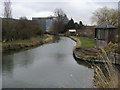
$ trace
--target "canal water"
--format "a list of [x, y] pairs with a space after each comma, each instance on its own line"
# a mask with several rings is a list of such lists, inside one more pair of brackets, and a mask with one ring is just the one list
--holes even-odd
[[20, 51], [18, 52], [5, 55], [3, 55], [3, 59], [2, 77], [2, 87], [5, 88], [93, 88], [94, 86], [93, 82], [94, 74], [94, 70], [84, 65], [79, 63], [74, 59], [72, 50], [76, 43], [72, 40], [66, 37], [61, 37], [59, 41], [59, 42], [52, 43], [43, 45], [38, 47], [23, 51]]

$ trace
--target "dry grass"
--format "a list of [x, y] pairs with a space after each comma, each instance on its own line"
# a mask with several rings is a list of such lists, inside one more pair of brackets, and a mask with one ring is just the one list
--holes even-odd
[[75, 41], [76, 41], [76, 46], [73, 48], [80, 48], [81, 46], [81, 41], [77, 38], [73, 36], [70, 36], [71, 39]]
[[3, 51], [8, 50], [15, 50], [27, 47], [31, 47], [44, 44], [52, 41], [53, 40], [52, 36], [48, 35], [45, 35], [40, 37], [36, 37], [26, 40], [19, 40], [11, 42], [6, 42], [2, 44], [2, 49]]
[[100, 58], [106, 61], [106, 63], [104, 63], [102, 67], [98, 65], [94, 65], [95, 76], [94, 81], [95, 85], [99, 88], [118, 88], [118, 71], [112, 63], [113, 62], [109, 59], [107, 54], [105, 50], [103, 49], [101, 49], [101, 53], [98, 52], [98, 54], [102, 57]]
[[[115, 66], [115, 64], [114, 66], [112, 61], [114, 60], [111, 60], [108, 56], [108, 54], [110, 51], [115, 52], [116, 46], [117, 45], [114, 45], [111, 43], [107, 45], [109, 46], [104, 49], [103, 48], [97, 49], [95, 49], [95, 51], [97, 55], [100, 60], [105, 60], [105, 63], [101, 65], [102, 64], [93, 64], [94, 72], [95, 76], [94, 74], [94, 84], [95, 84], [97, 88], [118, 88], [119, 86], [118, 87], [119, 82], [118, 81], [118, 77], [120, 77], [118, 70]], [[74, 49], [79, 48], [81, 47], [81, 43], [79, 39], [73, 36], [70, 36], [70, 38], [74, 40], [75, 42], [76, 40], [76, 46], [75, 46], [73, 51], [75, 52], [76, 50]]]

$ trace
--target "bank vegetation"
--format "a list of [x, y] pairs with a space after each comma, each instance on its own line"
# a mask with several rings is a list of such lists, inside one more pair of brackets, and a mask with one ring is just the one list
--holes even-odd
[[20, 19], [4, 18], [2, 18], [2, 43], [3, 41], [2, 45], [2, 49], [3, 51], [10, 50], [15, 50], [27, 47], [30, 47], [40, 45], [51, 41], [52, 40], [52, 36], [45, 34], [43, 34], [43, 31], [41, 27], [38, 23], [38, 22], [30, 20], [29, 20], [25, 17], [21, 17]]
[[[85, 62], [90, 64], [94, 70], [95, 75], [93, 81], [94, 81], [94, 85], [98, 88], [118, 88], [120, 87], [119, 83], [119, 79], [120, 75], [119, 74], [120, 70], [119, 69], [119, 65], [118, 67], [114, 64], [113, 63], [114, 60], [112, 59], [116, 59], [115, 57], [111, 58], [110, 59], [110, 54], [108, 53], [115, 53], [118, 49], [118, 44], [114, 44], [110, 42], [106, 47], [102, 48], [94, 48], [95, 44], [88, 44], [86, 47], [85, 43], [87, 39], [84, 36], [84, 41], [83, 39], [82, 41], [83, 37], [82, 38], [74, 36], [70, 36], [70, 38], [74, 40], [75, 42], [76, 40], [76, 45], [73, 50], [74, 57], [79, 61], [80, 60], [84, 61]], [[88, 42], [91, 43], [95, 43], [91, 40], [89, 40], [93, 42]], [[82, 46], [82, 44], [83, 42], [84, 43], [83, 45], [85, 46]], [[86, 45], [88, 43], [87, 41]]]

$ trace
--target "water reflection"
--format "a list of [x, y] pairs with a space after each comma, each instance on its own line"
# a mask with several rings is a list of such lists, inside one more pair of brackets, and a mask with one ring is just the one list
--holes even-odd
[[92, 77], [93, 79], [94, 74], [93, 70], [82, 65], [79, 65], [74, 59], [72, 54], [73, 52], [72, 50], [74, 46], [76, 43], [72, 40], [68, 38], [64, 37], [61, 37], [59, 41], [59, 42], [48, 44], [35, 48], [28, 50], [15, 53], [8, 55], [4, 55], [3, 58], [3, 88], [62, 88], [60, 87], [67, 88], [89, 88], [87, 87], [91, 88], [94, 87]]
[[29, 53], [25, 51], [26, 52], [19, 53], [19, 55], [15, 54], [11, 55], [3, 56], [3, 63], [2, 61], [3, 69], [3, 74], [4, 72], [5, 71], [12, 72], [13, 69], [15, 65], [19, 65], [21, 67], [27, 67], [28, 65], [33, 63], [34, 57], [33, 58], [32, 53]]
[[[109, 75], [108, 71], [104, 68], [105, 66], [104, 64], [94, 63], [85, 62], [81, 60], [78, 60], [74, 57], [72, 49], [75, 44], [75, 42], [68, 38], [63, 37], [57, 42], [52, 44], [48, 44], [35, 48], [34, 48], [27, 50], [18, 52], [8, 55], [3, 55], [3, 80], [3, 87], [6, 88], [88, 88], [99, 87], [103, 86], [103, 81], [105, 81], [103, 77], [101, 80], [98, 76], [98, 72], [100, 75], [101, 71], [102, 71], [105, 77], [107, 77], [107, 81], [111, 81], [109, 77], [107, 76]], [[100, 67], [102, 69], [98, 70], [97, 70], [96, 66]], [[120, 70], [117, 75], [120, 77]], [[117, 67], [118, 69], [120, 68], [118, 67]]]
[[[13, 63], [14, 65], [13, 61], [13, 57], [15, 56], [7, 56], [9, 57], [4, 58], [6, 57], [3, 57], [2, 65], [2, 69], [4, 68], [4, 70], [2, 70], [2, 72], [3, 74], [5, 72], [12, 73], [12, 71], [14, 66]], [[6, 59], [8, 60], [3, 60]]]
[[53, 42], [59, 42], [60, 38], [59, 35], [53, 35]]

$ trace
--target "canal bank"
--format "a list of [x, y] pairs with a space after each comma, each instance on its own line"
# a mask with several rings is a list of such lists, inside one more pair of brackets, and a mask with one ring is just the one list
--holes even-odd
[[[91, 63], [76, 59], [73, 54], [73, 48], [76, 44], [76, 42], [75, 42], [69, 38], [65, 37], [60, 37], [60, 40], [57, 42], [45, 44], [41, 46], [36, 47], [31, 49], [18, 52], [5, 55], [3, 55], [3, 62], [2, 67], [3, 65], [2, 72], [2, 87], [5, 88], [95, 88], [105, 86], [106, 88], [106, 85], [108, 86], [108, 84], [106, 84], [105, 85], [103, 81], [107, 81], [105, 80], [110, 78], [109, 77], [103, 78], [99, 77], [98, 75], [99, 73], [101, 77], [101, 71], [108, 75], [110, 74], [107, 72], [106, 72], [104, 64], [100, 64], [99, 62], [99, 65], [94, 63], [92, 65]], [[108, 81], [113, 81], [112, 83], [116, 84], [118, 83], [114, 80], [110, 80]], [[99, 70], [96, 66], [96, 65], [102, 67], [104, 67]], [[119, 73], [120, 75], [120, 72], [116, 73], [118, 74], [114, 73], [113, 72], [113, 76], [114, 74], [118, 76]], [[109, 84], [109, 88], [110, 87], [113, 87], [113, 85]]]
[[[120, 63], [118, 62], [119, 60], [115, 62], [113, 58], [112, 60], [110, 56], [112, 56], [112, 58], [116, 56], [114, 55], [107, 54], [105, 50], [101, 49], [98, 50], [98, 48], [81, 48], [78, 44], [78, 42], [80, 42], [80, 40], [74, 37], [72, 39], [76, 41], [77, 43], [77, 45], [74, 47], [73, 52], [73, 56], [76, 60], [77, 62], [81, 64], [88, 65], [90, 69], [91, 68], [94, 69], [94, 85], [98, 88], [119, 88], [120, 86], [119, 82], [120, 74]], [[118, 57], [120, 57], [119, 55]], [[81, 43], [82, 45], [82, 42]]]
[[[113, 64], [120, 65], [120, 61], [119, 60], [120, 54], [116, 53], [112, 53], [112, 52], [107, 54], [106, 50], [105, 50], [101, 48], [96, 48], [94, 43], [96, 42], [92, 42], [94, 41], [89, 39], [90, 40], [89, 44], [82, 40], [82, 42], [81, 41], [78, 37], [72, 36], [70, 36], [71, 39], [75, 41], [76, 41], [76, 47], [75, 45], [73, 51], [74, 57], [75, 57], [80, 60], [87, 61], [87, 62], [102, 63], [107, 63], [107, 60], [106, 60], [108, 57], [108, 61], [112, 63]], [[81, 46], [83, 42], [84, 44], [88, 44], [87, 45]], [[109, 49], [109, 44], [108, 47]], [[114, 47], [113, 48], [114, 50]]]
[[2, 50], [3, 52], [17, 50], [24, 49], [37, 46], [42, 45], [46, 43], [48, 43], [52, 41], [53, 41], [53, 36], [49, 35], [45, 34], [47, 35], [45, 35], [38, 37], [32, 38], [28, 40], [20, 40], [8, 42], [3, 43], [2, 46]]

